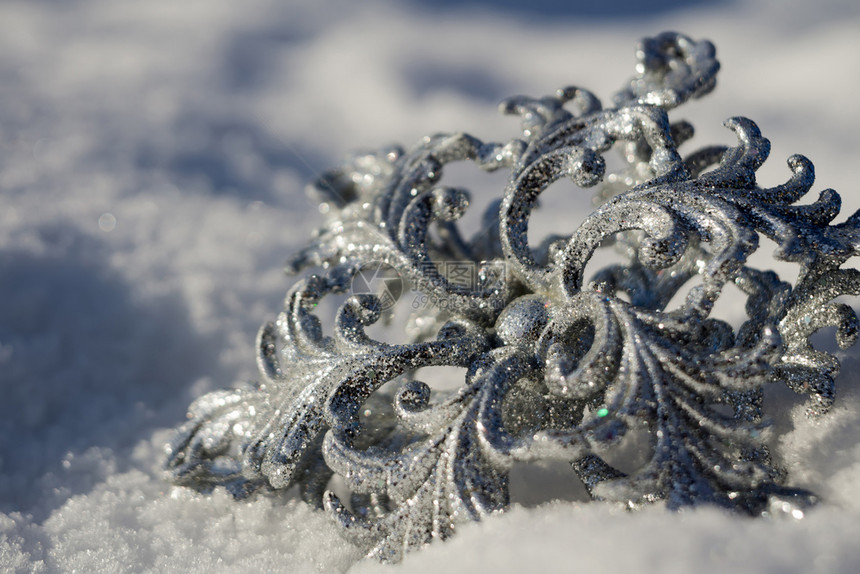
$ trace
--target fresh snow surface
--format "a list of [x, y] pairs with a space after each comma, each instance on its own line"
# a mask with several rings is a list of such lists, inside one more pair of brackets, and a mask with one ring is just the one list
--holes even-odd
[[[860, 144], [860, 5], [853, 0], [654, 2], [609, 2], [369, 1], [73, 0], [7, 1], [0, 9], [0, 571], [45, 572], [197, 572], [408, 571], [815, 572], [860, 572], [860, 394], [857, 390], [860, 350], [844, 352], [838, 403], [826, 420], [807, 422], [790, 395], [772, 396], [777, 450], [794, 485], [812, 488], [825, 500], [802, 520], [750, 520], [706, 508], [671, 514], [658, 507], [631, 514], [584, 501], [562, 468], [550, 465], [519, 469], [512, 479], [518, 504], [506, 515], [490, 518], [389, 568], [362, 561], [325, 517], [288, 495], [235, 502], [221, 490], [208, 497], [164, 483], [160, 475], [164, 442], [194, 396], [256, 376], [253, 343], [258, 326], [278, 312], [291, 281], [280, 272], [286, 256], [304, 244], [321, 218], [302, 191], [304, 183], [354, 149], [415, 142], [426, 133], [462, 130], [496, 142], [516, 135], [517, 123], [497, 115], [494, 104], [509, 94], [541, 95], [574, 83], [608, 98], [632, 72], [634, 41], [670, 28], [715, 42], [723, 65], [716, 92], [673, 113], [695, 122], [698, 144], [734, 142], [720, 122], [735, 114], [754, 118], [774, 146], [759, 181], [772, 185], [787, 179], [786, 157], [801, 152], [815, 161], [819, 191], [830, 186], [841, 193], [846, 214], [860, 207], [856, 175]], [[584, 217], [588, 199], [549, 191], [534, 227], [561, 232]], [[484, 198], [500, 191], [500, 179], [461, 170], [463, 182], [490, 182]], [[735, 321], [742, 311], [729, 295], [722, 313]], [[817, 340], [833, 349], [832, 333]]]

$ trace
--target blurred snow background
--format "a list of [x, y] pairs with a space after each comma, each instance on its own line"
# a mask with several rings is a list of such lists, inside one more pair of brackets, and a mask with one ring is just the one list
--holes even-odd
[[[323, 516], [289, 497], [236, 503], [223, 493], [205, 497], [166, 485], [158, 476], [166, 430], [182, 421], [187, 404], [201, 393], [255, 376], [253, 340], [259, 324], [278, 313], [290, 281], [281, 272], [282, 260], [306, 241], [319, 218], [302, 185], [353, 149], [414, 142], [429, 132], [464, 130], [486, 140], [505, 140], [519, 132], [515, 120], [497, 117], [495, 103], [512, 94], [544, 95], [570, 83], [588, 87], [606, 100], [632, 74], [634, 41], [670, 28], [715, 42], [723, 67], [715, 93], [673, 113], [695, 123], [698, 144], [734, 142], [721, 120], [737, 114], [754, 118], [774, 146], [759, 181], [773, 185], [788, 178], [785, 157], [805, 153], [818, 168], [816, 191], [831, 186], [842, 194], [845, 213], [856, 211], [860, 72], [860, 6], [852, 0], [647, 2], [431, 0], [348, 2], [176, 0], [32, 0], [0, 3], [0, 571], [162, 572], [343, 571], [359, 559]], [[773, 414], [785, 436], [777, 446], [794, 484], [814, 488], [826, 501], [800, 522], [747, 520], [705, 509], [670, 515], [658, 509], [631, 515], [574, 500], [539, 505], [527, 496], [509, 514], [466, 527], [454, 540], [411, 556], [395, 572], [560, 569], [650, 572], [857, 572], [860, 568], [860, 395], [856, 390], [859, 351], [844, 353], [839, 402], [827, 421], [811, 423], [784, 408]], [[588, 201], [549, 192], [540, 224], [559, 232], [584, 216]], [[546, 480], [552, 473], [533, 470], [517, 480]], [[358, 562], [357, 571], [381, 571], [380, 565]]]

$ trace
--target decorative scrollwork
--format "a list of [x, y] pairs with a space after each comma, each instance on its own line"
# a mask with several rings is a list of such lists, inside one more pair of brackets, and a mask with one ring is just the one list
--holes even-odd
[[[714, 88], [718, 64], [712, 44], [668, 32], [639, 44], [637, 74], [606, 109], [590, 91], [570, 87], [544, 98], [515, 97], [501, 104], [503, 112], [520, 116], [524, 135], [504, 144], [486, 143], [466, 134], [428, 136], [409, 152], [396, 147], [358, 156], [310, 186], [329, 216], [314, 243], [289, 261], [288, 270], [323, 269], [299, 281], [288, 295], [286, 311], [259, 332], [260, 381], [253, 386], [208, 394], [191, 404], [189, 417], [167, 449], [167, 472], [172, 482], [204, 490], [223, 485], [239, 498], [261, 489], [284, 489], [298, 484], [306, 501], [325, 507], [349, 538], [379, 560], [397, 560], [406, 551], [452, 534], [457, 525], [508, 507], [508, 471], [515, 462], [548, 459], [568, 460], [592, 497], [635, 506], [664, 499], [670, 508], [709, 503], [758, 515], [776, 500], [803, 507], [816, 499], [811, 493], [783, 486], [786, 474], [772, 461], [764, 441], [763, 386], [779, 382], [809, 397], [808, 414], [819, 417], [832, 405], [839, 363], [833, 355], [813, 348], [808, 337], [823, 327], [836, 326], [838, 346], [846, 349], [858, 339], [858, 316], [836, 297], [860, 294], [860, 271], [841, 267], [860, 250], [860, 211], [835, 226], [841, 198], [828, 188], [813, 203], [797, 204], [814, 185], [813, 165], [804, 156], [791, 156], [789, 181], [772, 189], [757, 186], [756, 171], [768, 157], [769, 144], [752, 120], [731, 117], [726, 123], [739, 140], [735, 147], [711, 146], [682, 157], [677, 147], [694, 133], [688, 122], [669, 123], [667, 111]], [[380, 296], [355, 290], [355, 279], [370, 266], [384, 267], [435, 305], [414, 312], [407, 344], [374, 341], [364, 330], [385, 314]], [[598, 208], [566, 237], [554, 236], [533, 250], [528, 241], [529, 217], [542, 192], [564, 177], [581, 187], [597, 186]], [[469, 241], [456, 224], [469, 205], [468, 191], [439, 184], [446, 164], [466, 159], [486, 170], [511, 170], [504, 195], [487, 210], [484, 227]], [[603, 459], [631, 429], [648, 433], [651, 454], [639, 469], [624, 474]], [[778, 245], [774, 256], [800, 266], [794, 286], [747, 264], [762, 235]], [[746, 297], [747, 320], [737, 330], [711, 313], [726, 284], [734, 284]], [[444, 393], [415, 378], [419, 368], [444, 365], [465, 368], [465, 378], [456, 390]], [[332, 334], [326, 336], [313, 309], [324, 296], [351, 293], [338, 310]], [[611, 243], [623, 260], [585, 277], [586, 264]], [[340, 475], [353, 495], [345, 502], [325, 489], [333, 474]], [[604, 154], [614, 147], [622, 152], [623, 168], [608, 175]], [[466, 285], [454, 277], [450, 263], [467, 264], [476, 273]]]

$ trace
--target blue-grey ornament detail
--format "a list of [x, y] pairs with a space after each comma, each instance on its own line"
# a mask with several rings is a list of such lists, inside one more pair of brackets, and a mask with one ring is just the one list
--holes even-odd
[[[311, 244], [288, 263], [288, 271], [317, 270], [295, 284], [277, 321], [263, 326], [258, 337], [260, 381], [250, 386], [207, 394], [191, 404], [188, 419], [167, 447], [167, 474], [172, 482], [205, 491], [223, 485], [237, 497], [298, 485], [304, 499], [327, 510], [348, 537], [378, 560], [397, 561], [406, 552], [455, 533], [457, 525], [505, 510], [509, 506], [508, 471], [517, 461], [567, 460], [592, 497], [633, 508], [659, 500], [674, 509], [709, 503], [756, 516], [815, 503], [814, 494], [786, 486], [786, 474], [772, 461], [764, 442], [769, 428], [762, 414], [764, 385], [783, 384], [808, 397], [808, 416], [821, 416], [832, 406], [839, 360], [809, 344], [809, 336], [823, 327], [836, 327], [839, 347], [848, 348], [857, 340], [858, 320], [852, 308], [834, 298], [860, 294], [860, 271], [841, 266], [860, 251], [860, 212], [833, 226], [841, 201], [836, 191], [825, 189], [814, 203], [797, 204], [813, 186], [813, 165], [800, 154], [788, 158], [789, 180], [774, 188], [761, 188], [755, 174], [769, 154], [769, 143], [752, 120], [736, 117], [724, 122], [739, 140], [735, 147], [710, 146], [683, 156], [677, 148], [694, 134], [690, 123], [669, 121], [668, 111], [713, 89], [719, 67], [712, 44], [667, 32], [638, 45], [636, 74], [605, 110], [594, 94], [572, 86], [544, 98], [513, 97], [502, 104], [502, 112], [519, 116], [523, 135], [505, 143], [486, 143], [467, 134], [431, 135], [409, 151], [394, 147], [354, 157], [309, 187], [329, 219]], [[542, 191], [565, 177], [581, 188], [595, 187], [596, 210], [567, 236], [553, 236], [538, 246], [528, 244], [529, 217]], [[384, 297], [355, 289], [355, 280], [369, 269], [384, 269], [435, 304], [419, 306], [403, 329], [402, 345], [375, 341], [364, 330], [388, 314]], [[440, 184], [447, 163], [468, 160], [485, 170], [509, 170], [509, 183], [471, 240], [456, 225], [470, 203], [467, 190]], [[779, 246], [773, 256], [800, 266], [795, 285], [746, 264], [763, 236]], [[648, 435], [648, 455], [638, 469], [624, 473], [604, 459], [631, 431]], [[737, 331], [711, 313], [727, 283], [745, 293], [747, 319]], [[441, 391], [415, 378], [417, 369], [432, 366], [462, 366], [466, 375], [454, 391]], [[321, 299], [346, 295], [328, 335], [314, 311]], [[586, 265], [610, 244], [620, 261], [585, 277]], [[352, 493], [347, 502], [325, 489], [335, 473]], [[472, 266], [475, 280], [465, 285], [453, 275], [454, 263]], [[622, 168], [608, 174], [604, 154], [613, 148], [621, 152]]]

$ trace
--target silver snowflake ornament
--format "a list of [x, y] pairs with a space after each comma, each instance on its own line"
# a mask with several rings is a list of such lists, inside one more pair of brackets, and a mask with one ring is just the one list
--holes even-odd
[[[836, 357], [812, 347], [808, 337], [823, 327], [836, 326], [838, 344], [845, 349], [857, 339], [858, 320], [850, 306], [832, 301], [840, 295], [860, 293], [860, 272], [841, 266], [860, 251], [860, 212], [835, 226], [840, 196], [828, 188], [814, 202], [798, 204], [814, 183], [813, 165], [803, 155], [789, 157], [789, 181], [771, 189], [756, 185], [756, 171], [768, 157], [769, 143], [749, 118], [731, 118], [724, 124], [738, 136], [736, 147], [710, 146], [682, 157], [677, 148], [694, 134], [688, 122], [669, 123], [668, 110], [712, 90], [719, 67], [712, 44], [668, 32], [639, 44], [637, 73], [606, 110], [591, 92], [570, 87], [544, 98], [515, 97], [503, 103], [502, 111], [521, 117], [522, 136], [505, 143], [485, 143], [467, 134], [431, 135], [408, 152], [395, 147], [355, 157], [310, 186], [329, 219], [312, 243], [288, 263], [291, 273], [317, 268], [292, 286], [284, 313], [261, 329], [258, 340], [260, 381], [246, 387], [211, 393], [196, 400], [167, 450], [166, 472], [172, 482], [201, 490], [224, 486], [237, 497], [298, 486], [306, 501], [326, 508], [349, 538], [379, 560], [398, 560], [407, 551], [452, 534], [457, 525], [508, 508], [508, 472], [516, 461], [567, 460], [592, 497], [635, 507], [662, 500], [670, 509], [708, 503], [755, 515], [813, 504], [814, 494], [785, 486], [785, 473], [771, 461], [764, 439], [768, 425], [762, 414], [764, 385], [782, 384], [809, 396], [807, 414], [819, 417], [833, 404]], [[596, 187], [596, 210], [567, 236], [553, 236], [534, 248], [528, 241], [529, 218], [542, 191], [564, 177], [581, 187]], [[510, 170], [507, 186], [472, 239], [465, 238], [456, 224], [469, 205], [468, 191], [440, 184], [446, 163], [471, 160], [484, 170]], [[365, 328], [394, 314], [406, 291], [422, 295], [402, 330], [402, 345], [371, 339]], [[800, 271], [794, 286], [747, 264], [763, 236], [777, 244], [774, 257], [798, 264]], [[648, 452], [639, 468], [625, 473], [607, 463], [605, 457], [632, 432], [646, 433]], [[726, 284], [734, 284], [746, 297], [747, 320], [736, 330], [711, 313]], [[465, 376], [452, 391], [438, 390], [415, 378], [418, 369], [434, 366], [464, 367]], [[314, 310], [329, 296], [345, 297], [327, 334]], [[619, 261], [585, 277], [585, 265], [610, 249]], [[346, 502], [325, 489], [336, 473], [353, 493]], [[612, 147], [621, 151], [622, 167], [608, 174], [604, 155]]]

